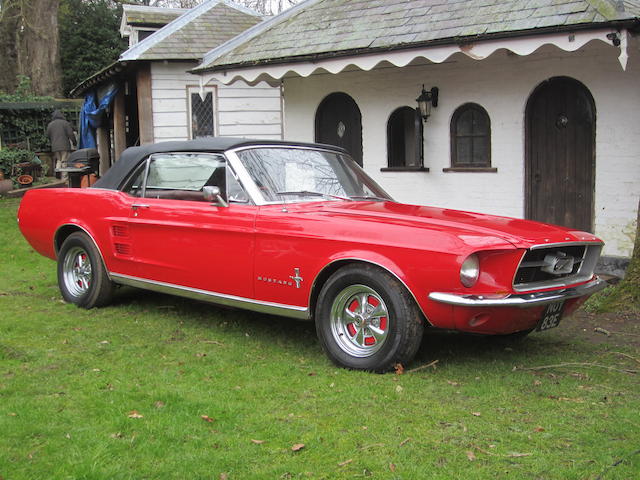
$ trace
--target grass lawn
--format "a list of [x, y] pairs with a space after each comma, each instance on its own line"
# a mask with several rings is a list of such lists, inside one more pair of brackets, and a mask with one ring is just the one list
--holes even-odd
[[640, 370], [640, 353], [634, 345], [592, 344], [561, 334], [562, 327], [510, 345], [495, 339], [436, 333], [427, 334], [417, 358], [403, 374], [378, 375], [337, 369], [324, 356], [316, 340], [313, 324], [219, 308], [210, 305], [131, 289], [120, 290], [112, 307], [88, 311], [63, 303], [57, 287], [54, 262], [33, 252], [21, 236], [15, 221], [18, 200], [0, 200], [0, 479], [287, 479], [291, 478], [466, 479], [640, 479], [640, 376], [626, 370]]

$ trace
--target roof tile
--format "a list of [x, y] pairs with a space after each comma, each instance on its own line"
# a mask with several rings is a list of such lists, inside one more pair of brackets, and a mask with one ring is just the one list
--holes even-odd
[[202, 12], [189, 21], [179, 24], [183, 18], [182, 16], [170, 23], [123, 54], [121, 58], [125, 58], [128, 53], [135, 52], [134, 60], [199, 60], [210, 48], [221, 44], [260, 22], [261, 18], [222, 2], [210, 1], [210, 8], [204, 5], [200, 5]]
[[315, 0], [311, 0], [265, 24], [264, 30], [247, 39], [236, 48], [215, 50], [208, 55], [208, 60], [201, 67], [233, 65], [245, 63], [264, 62], [289, 56], [311, 56], [367, 48], [389, 47], [480, 35], [488, 33], [527, 31], [538, 28], [610, 21], [622, 18], [634, 18], [640, 13], [640, 0], [624, 0], [625, 7], [629, 10], [636, 8], [635, 13], [616, 12], [606, 0]]

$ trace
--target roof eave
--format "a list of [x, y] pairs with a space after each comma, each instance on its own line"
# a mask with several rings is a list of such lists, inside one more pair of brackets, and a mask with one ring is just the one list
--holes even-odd
[[69, 92], [69, 97], [76, 98], [82, 95], [88, 90], [102, 83], [106, 80], [114, 78], [125, 72], [130, 62], [124, 61], [116, 61], [83, 81], [75, 87]]
[[155, 61], [159, 62], [182, 63], [190, 62], [191, 63], [197, 63], [200, 57], [200, 55], [188, 58], [184, 57], [170, 58], [144, 58], [132, 61], [116, 61], [83, 81], [75, 87], [69, 93], [70, 97], [74, 98], [83, 94], [89, 89], [101, 84], [105, 81], [122, 75], [135, 64], [140, 64], [144, 62], [151, 62]]
[[640, 31], [640, 19], [634, 18], [595, 23], [554, 26], [539, 28], [506, 32], [500, 32], [460, 37], [452, 37], [420, 42], [402, 44], [383, 47], [365, 48], [323, 52], [314, 54], [275, 58], [221, 65], [198, 67], [188, 72], [195, 74], [202, 74], [271, 65], [307, 62], [311, 62], [324, 59], [354, 56], [376, 53], [398, 51], [420, 48], [450, 45], [463, 45], [477, 43], [482, 41], [508, 39], [549, 34], [566, 33], [607, 28], [622, 30], [626, 29], [634, 33]]

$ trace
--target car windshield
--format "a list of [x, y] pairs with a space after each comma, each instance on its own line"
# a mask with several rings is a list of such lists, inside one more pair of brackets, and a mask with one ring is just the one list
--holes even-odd
[[380, 187], [348, 156], [335, 152], [305, 148], [285, 147], [270, 147], [249, 149], [236, 152], [239, 158], [267, 202], [278, 203], [325, 200], [375, 200], [382, 201], [391, 200], [390, 196]]

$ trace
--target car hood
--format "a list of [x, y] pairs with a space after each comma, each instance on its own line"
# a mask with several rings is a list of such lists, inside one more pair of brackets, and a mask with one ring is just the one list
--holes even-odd
[[[433, 229], [447, 232], [456, 235], [466, 243], [480, 247], [506, 242], [517, 248], [529, 248], [535, 245], [551, 244], [566, 242], [601, 242], [598, 238], [589, 233], [558, 226], [532, 221], [442, 208], [411, 205], [389, 202], [353, 202], [325, 203], [315, 205], [326, 214], [340, 217], [344, 216], [388, 224], [399, 224], [424, 229]], [[313, 209], [311, 205], [307, 207]]]

